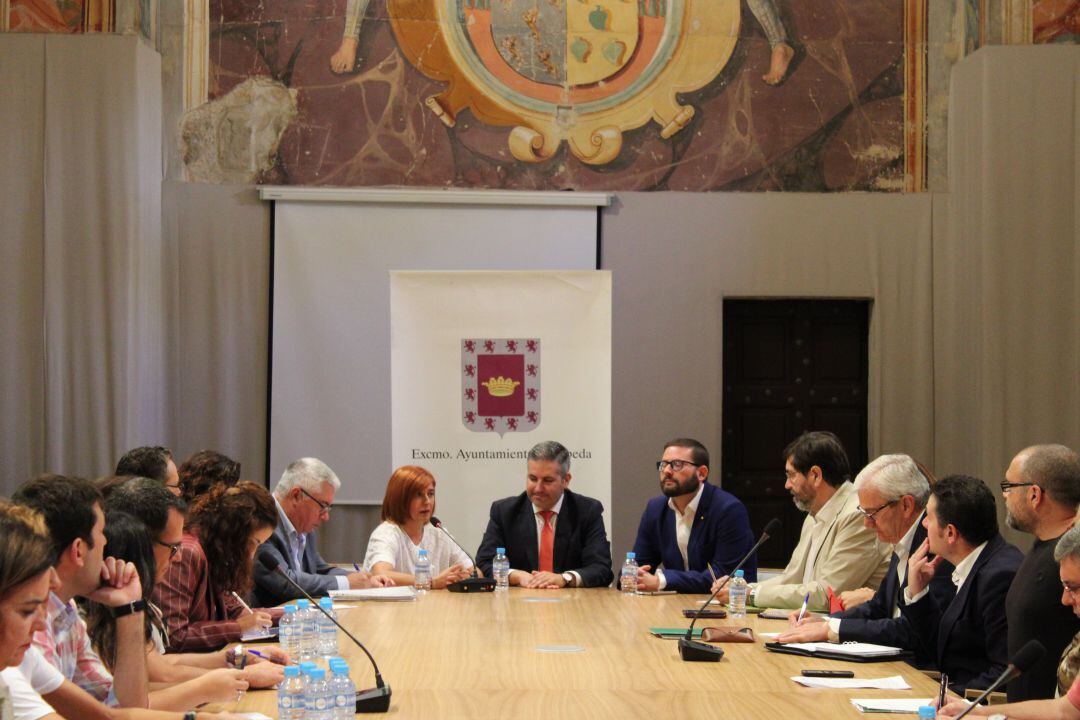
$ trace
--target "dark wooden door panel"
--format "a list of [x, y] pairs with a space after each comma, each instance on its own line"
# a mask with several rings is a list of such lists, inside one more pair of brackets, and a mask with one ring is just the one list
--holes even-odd
[[782, 537], [769, 541], [760, 551], [759, 562], [769, 566], [783, 566], [796, 545], [804, 516], [794, 505], [784, 487], [782, 450], [794, 437], [807, 430], [829, 430], [839, 435], [851, 459], [853, 474], [867, 462], [867, 412], [869, 302], [857, 300], [752, 300], [728, 299], [724, 301], [722, 478], [724, 487], [746, 503], [755, 534], [773, 517], [779, 517], [783, 523]]

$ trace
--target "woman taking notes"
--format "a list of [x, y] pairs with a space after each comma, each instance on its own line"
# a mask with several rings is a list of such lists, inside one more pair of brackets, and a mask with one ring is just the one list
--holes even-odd
[[155, 589], [154, 601], [160, 608], [167, 628], [170, 652], [218, 649], [227, 643], [241, 640], [241, 634], [258, 626], [269, 627], [272, 621], [272, 611], [258, 608], [248, 612], [232, 593], [247, 594], [252, 586], [252, 564], [256, 549], [271, 535], [279, 518], [273, 499], [265, 488], [250, 481], [242, 481], [233, 487], [217, 486], [201, 497], [191, 506], [184, 535], [175, 557]]
[[364, 564], [372, 574], [386, 576], [397, 585], [411, 585], [415, 582], [413, 574], [419, 550], [426, 550], [430, 561], [432, 589], [441, 589], [452, 583], [470, 576], [472, 564], [467, 555], [450, 541], [445, 534], [429, 524], [435, 509], [435, 479], [426, 469], [415, 466], [404, 466], [395, 470], [388, 482], [382, 506], [381, 518], [383, 522], [372, 531]]

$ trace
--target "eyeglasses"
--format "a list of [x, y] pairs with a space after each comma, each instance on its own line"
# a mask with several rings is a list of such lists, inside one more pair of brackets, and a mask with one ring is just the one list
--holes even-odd
[[1037, 486], [1037, 483], [1011, 483], [1013, 482], [1002, 481], [999, 486], [1002, 493], [1004, 494], [1008, 492], [1013, 488], [1024, 487]]
[[169, 556], [171, 558], [175, 556], [178, 552], [180, 547], [180, 543], [171, 544], [161, 541], [157, 539], [154, 539], [154, 543], [160, 545], [160, 546], [169, 548], [170, 553]]
[[873, 522], [876, 515], [886, 508], [897, 503], [900, 499], [894, 499], [872, 510], [868, 510], [860, 506], [856, 507], [865, 517], [869, 521]]
[[1080, 585], [1072, 584], [1062, 580], [1062, 584], [1064, 592], [1074, 597], [1080, 593]]
[[304, 495], [318, 505], [321, 513], [329, 514], [333, 504], [326, 503], [313, 496], [302, 488], [299, 488]]
[[679, 472], [686, 466], [699, 467], [703, 465], [686, 460], [675, 459], [670, 461], [664, 460], [657, 461], [656, 465], [658, 472], [663, 472], [665, 468], [670, 467], [673, 472]]

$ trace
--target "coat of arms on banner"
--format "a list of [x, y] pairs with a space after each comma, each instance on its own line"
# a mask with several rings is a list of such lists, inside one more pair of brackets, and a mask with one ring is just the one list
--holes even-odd
[[462, 400], [462, 422], [467, 429], [476, 432], [497, 432], [500, 436], [507, 432], [526, 432], [536, 429], [540, 422], [540, 340], [536, 338], [473, 338], [462, 340], [461, 353]]

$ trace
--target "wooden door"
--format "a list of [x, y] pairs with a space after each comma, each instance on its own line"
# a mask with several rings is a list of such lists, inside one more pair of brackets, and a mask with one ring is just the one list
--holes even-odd
[[723, 429], [721, 468], [724, 488], [741, 499], [747, 506], [755, 536], [773, 516], [780, 518], [784, 526], [780, 537], [768, 541], [759, 552], [759, 566], [784, 567], [797, 542], [805, 514], [796, 509], [785, 486], [783, 447], [806, 430], [827, 430], [836, 434], [845, 446], [854, 476], [867, 462], [868, 331], [871, 302], [862, 300], [769, 300], [725, 299], [723, 306]]

